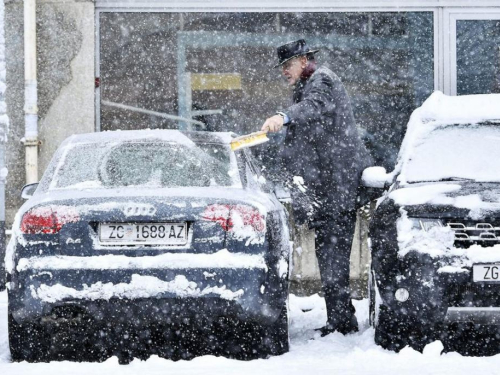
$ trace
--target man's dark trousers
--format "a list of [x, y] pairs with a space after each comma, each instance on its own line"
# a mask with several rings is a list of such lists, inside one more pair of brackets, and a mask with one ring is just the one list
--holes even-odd
[[350, 297], [349, 277], [350, 265], [350, 256], [356, 221], [356, 210], [339, 213], [334, 217], [322, 218], [315, 227], [316, 231], [316, 253], [320, 271], [327, 310], [327, 326], [328, 328], [337, 330], [342, 333], [347, 333], [357, 329], [357, 322], [354, 314], [355, 310]]

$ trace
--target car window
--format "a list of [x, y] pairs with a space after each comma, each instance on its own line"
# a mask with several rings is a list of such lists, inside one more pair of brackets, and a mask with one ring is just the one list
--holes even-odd
[[252, 154], [248, 149], [244, 149], [243, 152], [245, 157], [246, 167], [246, 179], [250, 188], [254, 188], [268, 192], [272, 191], [272, 190], [262, 173], [259, 165], [257, 161]]
[[57, 188], [100, 187], [105, 188], [128, 187], [143, 187], [160, 188], [183, 187], [241, 186], [236, 160], [228, 145], [223, 144], [197, 143], [194, 147], [176, 143], [136, 141], [104, 144], [76, 144], [64, 153], [54, 176], [51, 188]]

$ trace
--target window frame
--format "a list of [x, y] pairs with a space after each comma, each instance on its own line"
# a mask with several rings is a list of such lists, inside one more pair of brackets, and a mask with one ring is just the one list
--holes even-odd
[[454, 9], [446, 9], [443, 16], [444, 24], [444, 30], [449, 32], [444, 34], [449, 37], [444, 38], [444, 50], [448, 52], [444, 54], [443, 68], [444, 76], [443, 86], [445, 94], [456, 96], [457, 92], [458, 69], [457, 62], [457, 22], [463, 20], [487, 21], [488, 20], [500, 20], [500, 7], [495, 8]]

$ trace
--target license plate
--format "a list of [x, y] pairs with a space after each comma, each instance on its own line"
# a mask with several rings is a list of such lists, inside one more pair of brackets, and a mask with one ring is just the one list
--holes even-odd
[[116, 223], [107, 223], [99, 225], [99, 238], [101, 243], [108, 244], [131, 245], [183, 245], [187, 244], [187, 223], [144, 223], [138, 224]]
[[500, 282], [500, 264], [483, 264], [479, 265], [473, 265], [473, 282]]

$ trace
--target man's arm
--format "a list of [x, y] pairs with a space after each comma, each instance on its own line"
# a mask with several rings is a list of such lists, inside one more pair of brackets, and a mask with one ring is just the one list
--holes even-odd
[[[297, 124], [305, 124], [309, 121], [320, 118], [323, 113], [335, 111], [335, 104], [332, 97], [332, 87], [336, 84], [331, 78], [322, 74], [313, 78], [311, 83], [312, 87], [299, 103], [294, 104], [283, 111], [282, 115], [276, 115], [267, 119], [262, 127], [262, 131], [278, 132], [283, 127], [284, 123]], [[286, 116], [289, 122], [284, 122]]]
[[276, 132], [280, 131], [284, 124], [284, 116], [278, 114], [273, 116], [272, 116], [266, 120], [261, 129], [261, 131], [270, 132]]

